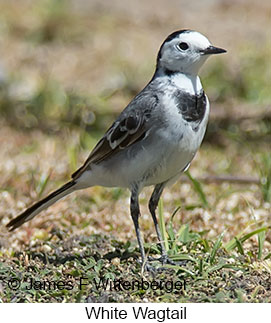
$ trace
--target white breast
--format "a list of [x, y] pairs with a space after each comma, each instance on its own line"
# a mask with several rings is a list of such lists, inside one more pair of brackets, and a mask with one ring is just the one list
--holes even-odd
[[[152, 179], [150, 179], [150, 184], [156, 184], [153, 182], [159, 183], [177, 175], [180, 172], [191, 162], [200, 146], [205, 133], [209, 114], [209, 102], [207, 97], [206, 102], [206, 109], [204, 117], [199, 126], [197, 131], [193, 130], [192, 123], [184, 120], [171, 95], [170, 91], [163, 96], [163, 104], [166, 108], [165, 118], [167, 123], [167, 127], [161, 129], [159, 135], [161, 137], [159, 141], [160, 147], [160, 155], [162, 156], [158, 170]], [[192, 88], [190, 88], [191, 92]]]
[[194, 95], [199, 94], [202, 90], [202, 85], [199, 77], [197, 76], [192, 75], [188, 75], [181, 73], [179, 73], [175, 75], [171, 78], [173, 85], [180, 89], [192, 95]]

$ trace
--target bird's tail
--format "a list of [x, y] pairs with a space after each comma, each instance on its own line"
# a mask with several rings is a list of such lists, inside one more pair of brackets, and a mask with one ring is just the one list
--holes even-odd
[[9, 230], [9, 231], [13, 231], [24, 223], [32, 219], [33, 218], [43, 210], [47, 208], [63, 197], [73, 192], [75, 189], [76, 182], [72, 180], [61, 187], [33, 205], [22, 213], [12, 220], [6, 225]]

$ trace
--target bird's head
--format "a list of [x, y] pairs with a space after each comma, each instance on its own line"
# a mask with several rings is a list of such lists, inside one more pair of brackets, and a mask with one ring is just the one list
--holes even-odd
[[225, 53], [226, 50], [216, 47], [211, 44], [207, 38], [198, 32], [191, 30], [179, 30], [169, 35], [165, 40], [161, 46], [158, 54], [157, 61], [157, 68], [163, 70], [167, 73], [172, 73], [179, 72], [187, 74], [197, 75], [199, 69], [210, 55], [215, 54]]

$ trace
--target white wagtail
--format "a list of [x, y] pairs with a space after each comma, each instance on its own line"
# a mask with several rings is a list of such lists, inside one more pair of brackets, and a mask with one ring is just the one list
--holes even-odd
[[74, 191], [97, 185], [109, 187], [122, 187], [127, 188], [131, 191], [130, 210], [134, 225], [142, 259], [142, 264], [146, 264], [146, 258], [138, 221], [140, 215], [139, 200], [139, 194], [144, 187], [154, 185], [154, 189], [149, 202], [149, 208], [161, 247], [162, 253], [161, 262], [169, 262], [162, 240], [155, 212], [160, 197], [165, 186], [173, 182], [188, 168], [198, 149], [203, 139], [207, 124], [209, 112], [209, 103], [198, 76], [199, 69], [210, 55], [227, 52], [226, 50], [212, 46], [208, 39], [198, 32], [190, 30], [179, 30], [169, 35], [162, 44], [158, 52], [156, 70], [151, 80], [147, 85], [127, 106], [97, 144], [83, 165], [72, 176], [72, 180], [33, 205], [7, 224], [10, 231], [14, 230], [60, 199]]

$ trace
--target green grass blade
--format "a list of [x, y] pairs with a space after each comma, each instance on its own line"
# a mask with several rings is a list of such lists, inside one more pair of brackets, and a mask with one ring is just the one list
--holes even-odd
[[193, 278], [197, 277], [195, 276], [197, 275], [193, 272], [183, 267], [176, 265], [175, 265], [168, 264], [164, 265], [164, 267], [169, 268], [171, 268], [177, 271], [179, 271], [183, 272], [187, 274]]
[[159, 223], [159, 224], [163, 241], [165, 246], [165, 248], [168, 252], [169, 248], [168, 235], [167, 236], [165, 221], [163, 207], [163, 201], [161, 198], [158, 205]]
[[171, 220], [168, 225], [167, 231], [170, 241], [173, 242], [176, 240], [174, 231], [173, 226]]
[[199, 272], [201, 276], [203, 273], [203, 268], [204, 268], [203, 264], [203, 260], [201, 257], [199, 260]]
[[204, 193], [202, 188], [200, 182], [193, 178], [189, 171], [184, 172], [191, 181], [193, 185], [194, 189], [197, 193], [198, 194], [203, 205], [203, 206], [208, 207], [208, 202], [205, 193]]
[[78, 155], [78, 147], [75, 145], [73, 145], [68, 147], [68, 153], [70, 168], [71, 172], [73, 172], [75, 171], [77, 167]]
[[50, 173], [48, 174], [43, 173], [40, 177], [37, 187], [38, 198], [40, 198], [42, 195], [49, 181], [50, 175]]
[[268, 153], [266, 153], [262, 154], [259, 168], [261, 177], [261, 186], [263, 194], [264, 201], [269, 202], [271, 201], [271, 159], [269, 151]]
[[201, 239], [200, 242], [204, 249], [204, 252], [209, 252], [210, 248], [210, 247], [209, 243], [207, 239]]
[[210, 266], [210, 267], [206, 269], [206, 273], [210, 274], [211, 273], [215, 271], [219, 270], [223, 268], [226, 268], [231, 269], [236, 271], [240, 270], [244, 272], [246, 270], [243, 267], [225, 263], [221, 263], [216, 265]]
[[183, 243], [187, 243], [189, 239], [189, 225], [187, 224], [183, 224], [179, 230], [177, 236], [178, 236], [178, 240]]
[[262, 257], [263, 250], [263, 246], [265, 239], [265, 231], [261, 231], [263, 232], [258, 233], [258, 259], [260, 260]]
[[244, 255], [245, 254], [241, 241], [236, 237], [234, 237], [237, 247], [238, 250], [241, 255]]
[[174, 211], [171, 217], [171, 222], [173, 222], [173, 220], [178, 211], [181, 209], [181, 206], [178, 206]]
[[[241, 243], [242, 243], [253, 236], [254, 235], [259, 234], [261, 232], [266, 232], [271, 227], [264, 227], [257, 229], [247, 234], [240, 238], [238, 234], [237, 237]], [[227, 243], [224, 247], [227, 251], [229, 251], [235, 249], [237, 247], [237, 243], [235, 238], [232, 239], [232, 240]]]
[[170, 256], [170, 260], [171, 259], [175, 261], [179, 261], [186, 260], [191, 261], [195, 263], [197, 262], [197, 260], [191, 256], [187, 254], [178, 254]]
[[210, 256], [210, 263], [213, 264], [214, 262], [215, 256], [218, 250], [221, 246], [223, 237], [225, 233], [225, 231], [223, 231], [219, 236], [215, 243], [213, 248], [212, 249]]

